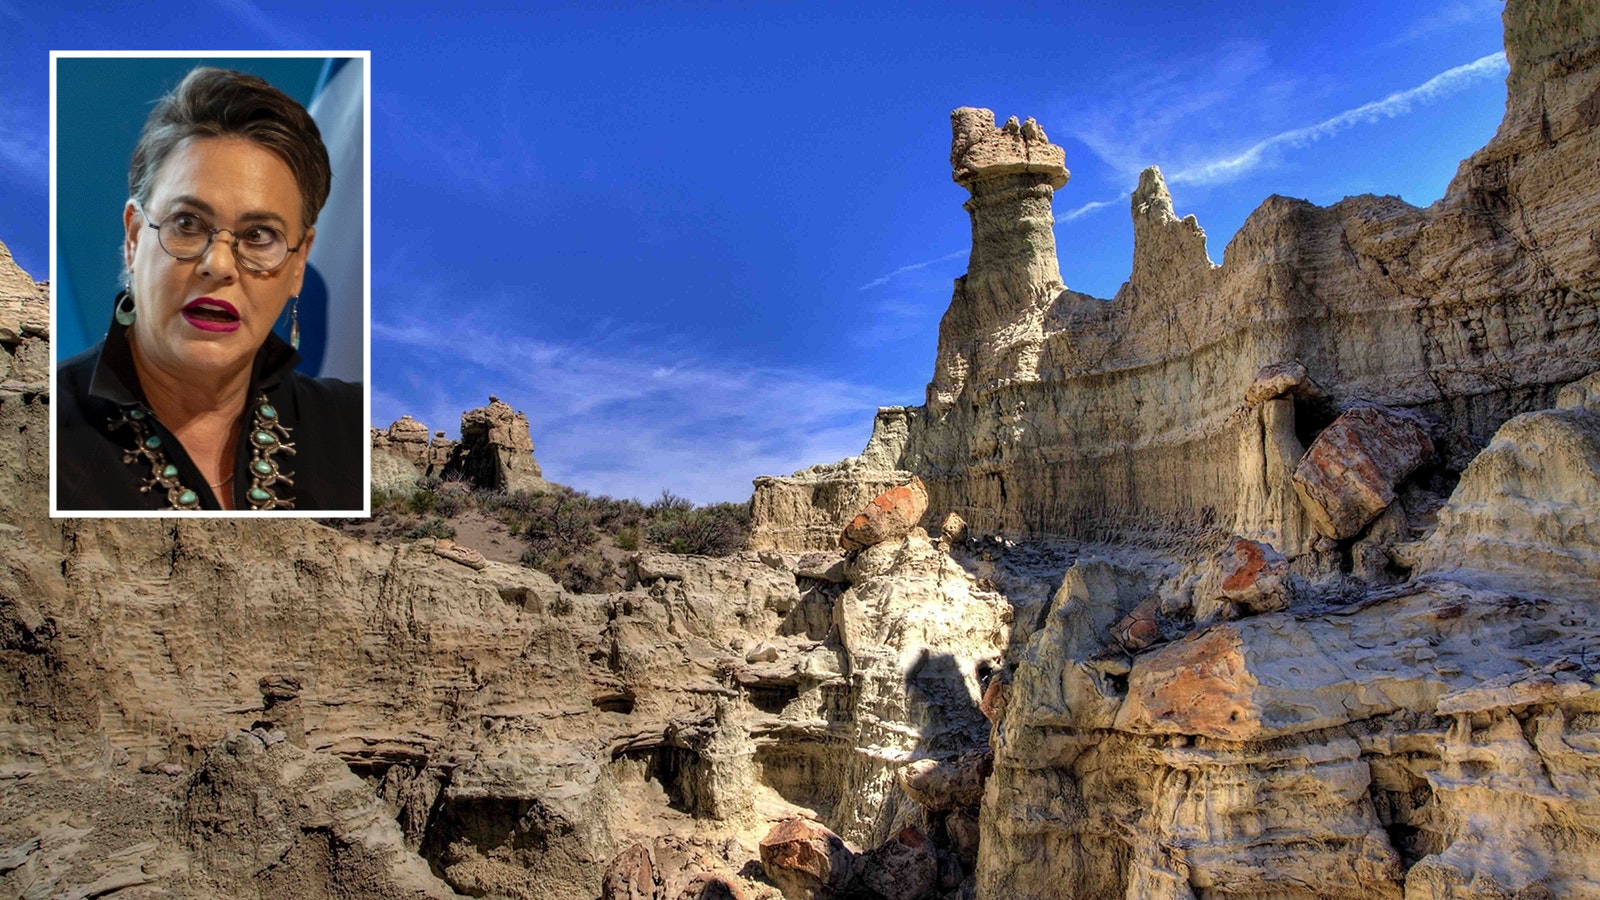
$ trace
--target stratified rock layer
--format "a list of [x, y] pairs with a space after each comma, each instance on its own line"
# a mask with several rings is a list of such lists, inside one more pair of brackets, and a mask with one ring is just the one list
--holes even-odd
[[[1259, 368], [1296, 361], [1329, 399], [1419, 410], [1439, 421], [1439, 466], [1458, 473], [1511, 416], [1551, 405], [1556, 389], [1600, 367], [1600, 271], [1592, 224], [1600, 219], [1594, 162], [1600, 155], [1597, 129], [1594, 15], [1583, 3], [1511, 3], [1506, 14], [1511, 72], [1506, 118], [1494, 140], [1462, 165], [1441, 202], [1422, 210], [1393, 197], [1355, 196], [1326, 208], [1272, 196], [1246, 220], [1215, 267], [1207, 257], [1204, 234], [1192, 217], [1180, 219], [1158, 170], [1145, 171], [1131, 200], [1136, 239], [1131, 278], [1109, 303], [1063, 287], [1051, 229], [1051, 197], [1065, 176], [1038, 126], [995, 129], [987, 111], [955, 111], [952, 158], [956, 180], [971, 190], [972, 255], [941, 323], [938, 352], [925, 406], [906, 410], [904, 450], [890, 466], [918, 475], [929, 487], [933, 520], [955, 511], [976, 531], [1170, 542], [1199, 526], [1266, 538], [1291, 557], [1307, 551], [1293, 498], [1283, 498], [1271, 468], [1245, 466], [1241, 449], [1269, 422], [1274, 446], [1293, 452], [1277, 435], [1315, 434], [1332, 416], [1311, 396], [1290, 396], [1268, 417], [1252, 390]], [[775, 546], [790, 546], [796, 510], [762, 501], [769, 484], [758, 485], [755, 528]]]

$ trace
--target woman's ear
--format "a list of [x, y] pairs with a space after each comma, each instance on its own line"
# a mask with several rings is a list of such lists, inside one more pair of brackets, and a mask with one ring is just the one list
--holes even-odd
[[291, 296], [298, 296], [301, 292], [305, 271], [316, 234], [316, 230], [314, 227], [307, 230], [306, 234], [294, 256], [293, 269], [291, 273], [292, 283]]
[[131, 272], [135, 252], [144, 222], [137, 205], [133, 200], [129, 199], [125, 205], [124, 212], [125, 239], [123, 248], [125, 268]]

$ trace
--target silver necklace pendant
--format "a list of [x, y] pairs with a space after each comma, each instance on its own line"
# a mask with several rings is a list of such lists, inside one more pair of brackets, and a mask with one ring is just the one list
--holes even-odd
[[[245, 495], [251, 510], [290, 509], [294, 506], [292, 498], [281, 494], [284, 487], [293, 486], [293, 481], [276, 457], [280, 454], [296, 455], [296, 447], [289, 442], [290, 430], [280, 421], [278, 412], [263, 392], [255, 397], [249, 441], [253, 455], [249, 467], [252, 483]], [[150, 466], [150, 475], [140, 486], [141, 493], [159, 489], [165, 491], [170, 509], [187, 511], [200, 509], [200, 495], [180, 481], [178, 467], [167, 458], [163, 439], [152, 427], [153, 413], [140, 405], [121, 410], [121, 416], [108, 423], [111, 430], [127, 427], [135, 438], [134, 448], [123, 453], [124, 464], [143, 462]]]

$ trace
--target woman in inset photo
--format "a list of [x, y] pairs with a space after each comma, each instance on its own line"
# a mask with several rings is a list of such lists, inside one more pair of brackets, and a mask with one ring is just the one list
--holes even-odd
[[[331, 189], [331, 163], [316, 123], [301, 104], [254, 75], [204, 66], [195, 69], [152, 108], [132, 157], [122, 223], [123, 288], [110, 305], [105, 340], [59, 364], [56, 385], [56, 482], [58, 510], [359, 510], [364, 506], [366, 425], [361, 384], [298, 373], [299, 297], [307, 277], [307, 256], [317, 239], [316, 221]], [[286, 316], [291, 324], [288, 342], [274, 334], [274, 325]]]

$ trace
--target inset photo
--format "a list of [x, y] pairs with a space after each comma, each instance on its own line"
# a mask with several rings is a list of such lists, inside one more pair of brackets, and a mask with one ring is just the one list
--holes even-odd
[[369, 54], [364, 52], [191, 54], [52, 51], [51, 224], [52, 377], [51, 514], [57, 516], [154, 516], [174, 514], [340, 517], [368, 514], [370, 440]]

